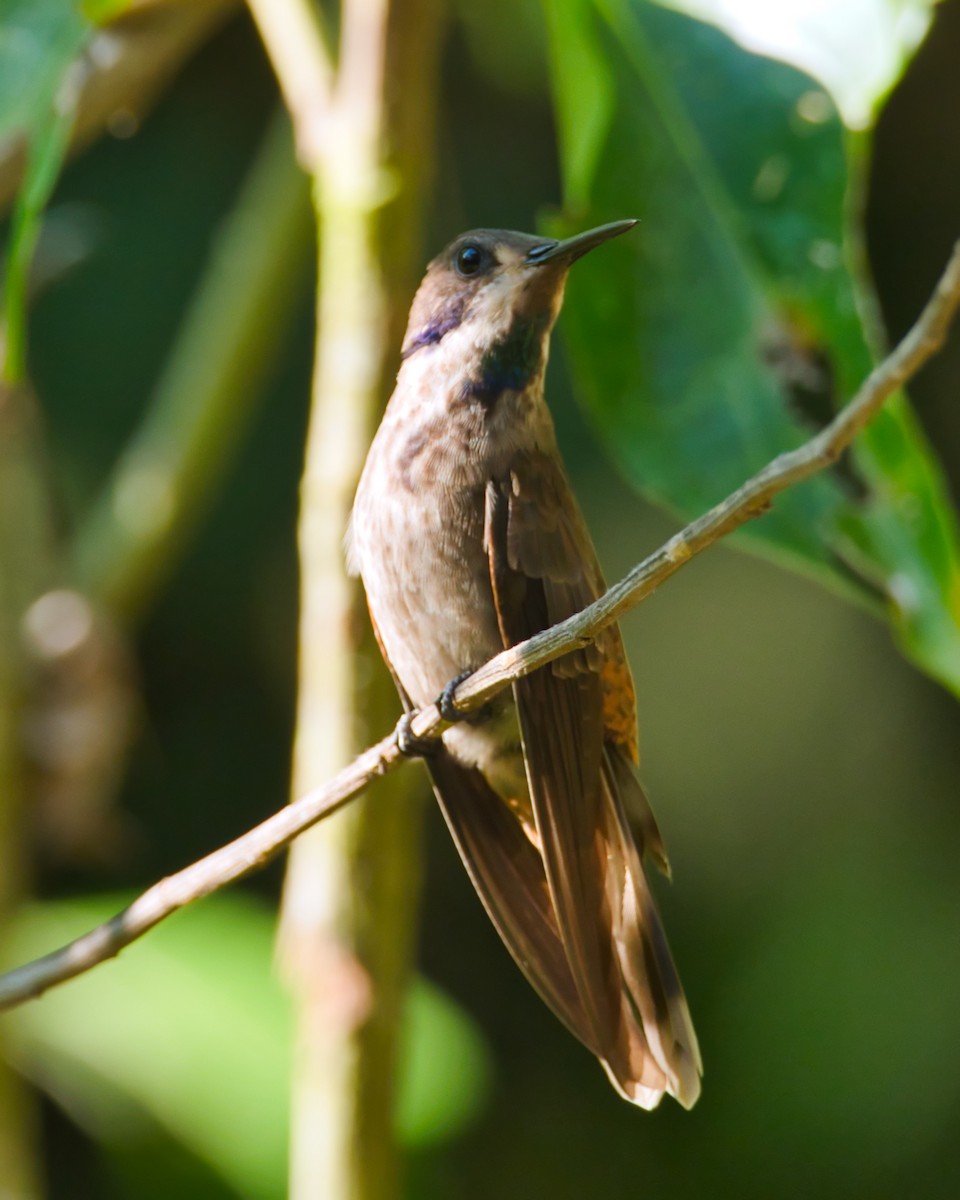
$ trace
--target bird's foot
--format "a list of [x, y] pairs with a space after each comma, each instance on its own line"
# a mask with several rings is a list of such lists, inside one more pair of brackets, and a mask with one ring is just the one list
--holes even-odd
[[437, 738], [421, 738], [413, 734], [411, 726], [414, 713], [405, 713], [398, 723], [396, 733], [396, 741], [398, 750], [403, 756], [411, 758], [426, 758], [435, 757], [442, 750], [442, 742]]
[[474, 668], [468, 668], [460, 673], [447, 684], [435, 702], [437, 709], [444, 720], [450, 724], [455, 724], [464, 722], [473, 725], [480, 725], [491, 717], [493, 710], [492, 705], [488, 703], [473, 711], [465, 712], [458, 708], [454, 696], [457, 687], [474, 673]]
[[458, 686], [473, 673], [473, 669], [468, 668], [449, 681], [435, 702], [437, 708], [443, 720], [451, 724], [456, 724], [471, 719], [474, 714], [461, 711], [456, 705], [454, 694]]

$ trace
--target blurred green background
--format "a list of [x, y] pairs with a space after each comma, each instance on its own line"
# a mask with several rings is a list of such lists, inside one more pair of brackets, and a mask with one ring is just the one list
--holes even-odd
[[[691, 1114], [668, 1102], [650, 1116], [619, 1102], [592, 1058], [551, 1017], [517, 972], [482, 912], [436, 811], [429, 814], [419, 955], [421, 1023], [414, 1020], [405, 1116], [406, 1194], [418, 1200], [585, 1196], [949, 1198], [960, 1194], [960, 871], [960, 752], [956, 700], [905, 662], [881, 623], [807, 580], [721, 546], [685, 570], [623, 623], [638, 686], [644, 774], [671, 852], [675, 884], [659, 892], [707, 1064], [703, 1098]], [[29, 914], [13, 943], [37, 953], [110, 910], [100, 895], [138, 889], [238, 834], [286, 798], [295, 688], [296, 559], [294, 533], [312, 354], [311, 246], [304, 245], [302, 297], [235, 463], [135, 637], [139, 730], [117, 803], [116, 849], [101, 863], [54, 854], [41, 843], [34, 890], [47, 903]], [[283, 999], [271, 976], [270, 918], [282, 875], [276, 864], [229, 896], [182, 915], [91, 977], [67, 988], [9, 1021], [11, 1054], [37, 1089], [46, 1193], [55, 1199], [283, 1197], [283, 1082], [288, 1033]], [[69, 164], [52, 200], [42, 254], [76, 261], [37, 297], [31, 322], [31, 374], [43, 408], [63, 524], [83, 515], [142, 412], [219, 228], [277, 104], [276, 87], [250, 20], [241, 11], [201, 48], [136, 130], [121, 125]], [[526, 4], [465, 8], [447, 31], [437, 173], [426, 234], [428, 254], [472, 225], [534, 229], [546, 208], [561, 208], [561, 174], [537, 7]], [[867, 240], [887, 330], [903, 333], [929, 292], [959, 227], [960, 1], [948, 0], [880, 118], [869, 176]], [[566, 457], [609, 579], [617, 578], [677, 527], [621, 482], [574, 397], [561, 335], [550, 366], [549, 391]], [[909, 389], [955, 493], [960, 473], [960, 338]]]

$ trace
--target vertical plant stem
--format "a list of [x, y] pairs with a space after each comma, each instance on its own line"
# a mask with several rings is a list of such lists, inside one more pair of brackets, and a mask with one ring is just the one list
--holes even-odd
[[[21, 634], [23, 618], [28, 606], [54, 579], [53, 535], [33, 396], [25, 385], [0, 384], [0, 940], [4, 934], [28, 883], [22, 829], [27, 784], [21, 721], [27, 683]], [[19, 1082], [5, 1062], [0, 1041], [0, 1196], [28, 1200], [39, 1193], [33, 1164], [31, 1114]]]
[[40, 229], [42, 214], [54, 186], [68, 145], [74, 117], [71, 111], [54, 111], [39, 131], [30, 146], [24, 178], [14, 210], [3, 289], [4, 347], [2, 378], [12, 385], [24, 379], [26, 367], [26, 325], [29, 271]]
[[[298, 145], [313, 167], [319, 238], [318, 334], [312, 408], [303, 476], [299, 536], [301, 566], [300, 677], [292, 793], [301, 795], [347, 763], [396, 708], [396, 700], [371, 639], [359, 584], [345, 574], [342, 546], [349, 510], [365, 453], [387, 396], [419, 251], [422, 197], [432, 140], [439, 0], [343, 0], [339, 64], [330, 88], [326, 86], [327, 63], [317, 63], [315, 88], [305, 83], [302, 56], [289, 68], [297, 77], [285, 86], [285, 29], [303, 24], [298, 0], [270, 0], [268, 21], [261, 2], [251, 3], [287, 95], [329, 97], [324, 112], [294, 110]], [[298, 1012], [298, 1044], [295, 1058], [291, 1196], [296, 1200], [385, 1200], [400, 1193], [393, 1125], [397, 1038], [410, 962], [419, 878], [419, 809], [410, 793], [412, 771], [385, 779], [372, 795], [299, 841], [292, 852], [281, 929], [281, 957]]]

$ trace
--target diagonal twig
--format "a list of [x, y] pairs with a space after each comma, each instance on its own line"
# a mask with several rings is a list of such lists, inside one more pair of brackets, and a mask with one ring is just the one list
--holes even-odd
[[[872, 371], [852, 400], [826, 428], [798, 448], [780, 455], [715, 507], [684, 528], [583, 611], [496, 656], [457, 686], [453, 699], [463, 712], [474, 711], [518, 678], [573, 650], [590, 644], [602, 630], [638, 604], [695, 555], [768, 509], [775, 496], [834, 462], [887, 399], [940, 348], [960, 301], [960, 246], [958, 242], [934, 292], [914, 326], [892, 353]], [[20, 1004], [114, 956], [170, 914], [262, 866], [306, 829], [344, 805], [376, 778], [405, 761], [397, 746], [396, 731], [365, 751], [324, 786], [313, 791], [222, 848], [151, 887], [114, 918], [63, 947], [0, 976], [0, 1010]], [[417, 738], [437, 738], [448, 727], [435, 704], [416, 713], [409, 727]]]
[[286, 107], [293, 121], [300, 163], [310, 174], [314, 171], [323, 149], [329, 124], [334, 87], [334, 73], [331, 53], [326, 41], [318, 8], [291, 0], [248, 0], [248, 5], [270, 59], [274, 64]]

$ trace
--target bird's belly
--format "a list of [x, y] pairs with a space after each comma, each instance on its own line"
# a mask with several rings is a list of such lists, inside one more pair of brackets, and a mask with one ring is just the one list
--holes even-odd
[[365, 514], [364, 528], [355, 530], [359, 563], [372, 615], [391, 666], [413, 702], [419, 706], [433, 702], [450, 679], [485, 662], [502, 649], [483, 544], [482, 495], [442, 505], [428, 497], [409, 496], [382, 498], [375, 511]]
[[[399, 502], [392, 496], [380, 497], [375, 509], [364, 507], [362, 523], [355, 520], [355, 549], [372, 616], [389, 664], [413, 703], [419, 707], [433, 703], [452, 679], [483, 664], [502, 649], [483, 542], [482, 491], [439, 504], [409, 494]], [[444, 734], [444, 744], [461, 763], [479, 768], [493, 788], [504, 798], [526, 796], [525, 770], [515, 706], [509, 693], [501, 693], [483, 723], [457, 725]]]

